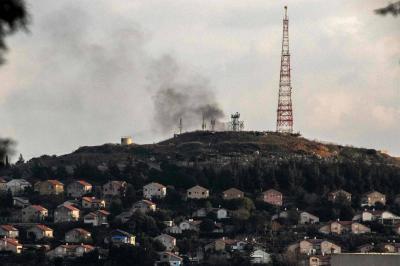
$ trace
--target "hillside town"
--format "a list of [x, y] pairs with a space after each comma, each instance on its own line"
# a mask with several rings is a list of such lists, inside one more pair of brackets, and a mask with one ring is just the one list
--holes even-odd
[[[43, 180], [34, 178], [30, 179], [2, 176], [0, 180], [1, 205], [0, 214], [0, 253], [3, 261], [27, 258], [33, 254], [47, 263], [58, 261], [73, 263], [84, 261], [100, 263], [108, 260], [116, 254], [135, 253], [135, 249], [150, 252], [131, 259], [142, 260], [142, 265], [264, 265], [331, 265], [331, 260], [346, 254], [400, 254], [400, 195], [390, 198], [378, 191], [365, 191], [359, 199], [354, 200], [351, 192], [340, 189], [321, 195], [318, 213], [325, 213], [323, 218], [311, 210], [298, 208], [290, 195], [285, 195], [276, 188], [267, 186], [259, 193], [244, 191], [237, 187], [228, 187], [221, 191], [197, 185], [184, 189], [164, 185], [154, 180], [138, 188], [124, 180], [110, 180], [104, 183], [91, 182], [79, 178], [60, 180], [53, 179]], [[326, 217], [346, 217], [347, 219], [330, 219]]]

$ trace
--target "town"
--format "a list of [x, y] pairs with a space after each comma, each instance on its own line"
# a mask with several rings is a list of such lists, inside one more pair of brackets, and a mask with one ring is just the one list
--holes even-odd
[[[289, 49], [289, 8], [273, 1], [96, 1], [95, 5], [82, 1], [50, 1], [1, 0], [0, 10], [0, 266], [130, 266], [246, 265], [307, 266], [400, 266], [400, 163], [398, 139], [400, 113], [398, 97], [398, 25], [394, 19], [400, 14], [400, 0], [390, 4], [354, 1], [291, 1], [290, 15], [294, 26]], [[21, 31], [32, 34], [10, 36]]]
[[[348, 172], [348, 179], [336, 182], [357, 191], [347, 191], [333, 183], [322, 186], [323, 194], [318, 191], [321, 184], [306, 184], [310, 182], [325, 182], [311, 177], [306, 178], [300, 188], [291, 183], [299, 183], [302, 179], [289, 180], [293, 174], [275, 172], [275, 179], [270, 175], [260, 184], [246, 175], [251, 174], [256, 178], [263, 175], [256, 166], [244, 166], [246, 160], [240, 160], [238, 164], [231, 160], [223, 169], [209, 168], [199, 165], [182, 166], [182, 159], [170, 158], [154, 154], [149, 157], [135, 156], [136, 152], [141, 152], [142, 147], [122, 138], [121, 144], [111, 146], [116, 149], [131, 149], [127, 158], [116, 164], [100, 163], [95, 167], [85, 163], [72, 166], [70, 157], [54, 158], [65, 165], [53, 166], [47, 165], [46, 160], [55, 160], [51, 157], [24, 163], [20, 162], [8, 168], [9, 176], [3, 176], [0, 180], [1, 201], [0, 220], [0, 247], [3, 261], [15, 261], [31, 258], [43, 262], [86, 263], [105, 265], [110, 261], [122, 265], [133, 260], [139, 265], [248, 265], [252, 264], [271, 265], [331, 265], [331, 260], [343, 260], [340, 256], [384, 254], [392, 255], [395, 260], [400, 254], [400, 195], [396, 184], [389, 188], [377, 177], [374, 181], [377, 187], [389, 191], [390, 197], [378, 190], [363, 191], [362, 187], [372, 187], [363, 181], [356, 187], [354, 173]], [[200, 131], [176, 136], [164, 145], [175, 151], [174, 142], [179, 142], [181, 138], [220, 138], [229, 135], [280, 138], [286, 141], [290, 137], [276, 133], [224, 132]], [[208, 161], [214, 157], [213, 153], [205, 156], [203, 151], [203, 160]], [[22, 173], [26, 173], [28, 165], [31, 177], [21, 178]], [[321, 162], [322, 159], [313, 154], [308, 157]], [[292, 136], [293, 140], [302, 141], [299, 136]], [[86, 155], [91, 153], [85, 148], [81, 150]], [[370, 156], [371, 151], [359, 150]], [[251, 165], [258, 163], [255, 156]], [[237, 173], [238, 169], [246, 169], [245, 172]], [[56, 175], [58, 179], [45, 179]], [[95, 154], [102, 153], [96, 148]], [[337, 190], [326, 191], [331, 187]], [[165, 151], [159, 143], [160, 150]]]

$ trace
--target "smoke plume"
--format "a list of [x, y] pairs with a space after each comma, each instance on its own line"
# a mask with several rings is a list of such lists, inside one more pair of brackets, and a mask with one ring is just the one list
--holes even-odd
[[182, 118], [184, 130], [188, 130], [196, 128], [199, 129], [203, 118], [209, 124], [212, 119], [217, 121], [225, 116], [218, 104], [214, 93], [208, 81], [204, 78], [198, 75], [183, 70], [171, 56], [165, 56], [155, 61], [151, 80], [153, 85], [158, 88], [153, 98], [155, 111], [154, 115], [156, 128], [164, 132], [169, 132], [176, 129], [180, 118]]

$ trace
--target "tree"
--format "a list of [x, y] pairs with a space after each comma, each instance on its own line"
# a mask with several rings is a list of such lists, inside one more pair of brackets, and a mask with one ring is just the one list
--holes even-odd
[[208, 218], [204, 219], [202, 223], [200, 225], [200, 230], [206, 232], [212, 232], [214, 228], [214, 221]]
[[23, 164], [25, 161], [21, 153], [19, 156], [18, 162], [17, 160], [16, 164], [18, 165], [19, 164]]
[[28, 14], [26, 9], [26, 5], [24, 0], [1, 0], [0, 3], [0, 64], [4, 62], [4, 56], [3, 58], [4, 53], [7, 49], [7, 46], [5, 42], [5, 37], [12, 34], [21, 29], [26, 29], [26, 25], [28, 24]]

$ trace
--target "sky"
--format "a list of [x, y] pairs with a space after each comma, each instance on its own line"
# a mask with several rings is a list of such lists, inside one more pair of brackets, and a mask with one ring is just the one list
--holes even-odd
[[183, 115], [184, 130], [200, 129], [202, 115], [197, 113], [206, 105], [218, 109], [220, 121], [228, 121], [231, 113], [240, 112], [246, 130], [275, 130], [282, 31], [283, 6], [288, 5], [294, 117], [294, 130], [307, 138], [346, 145], [387, 150], [391, 155], [400, 156], [400, 41], [399, 18], [375, 15], [373, 10], [386, 5], [389, 1], [369, 0], [290, 0], [286, 1], [240, 0], [97, 0], [95, 5], [91, 0], [32, 0], [28, 2], [32, 20], [28, 33], [21, 32], [7, 39], [9, 50], [6, 56], [7, 63], [0, 67], [0, 137], [11, 137], [17, 141], [17, 151], [27, 159], [45, 154], [58, 155], [71, 152], [82, 146], [118, 143], [121, 136], [131, 135], [136, 143], [153, 143], [168, 137], [178, 130], [177, 116]]

